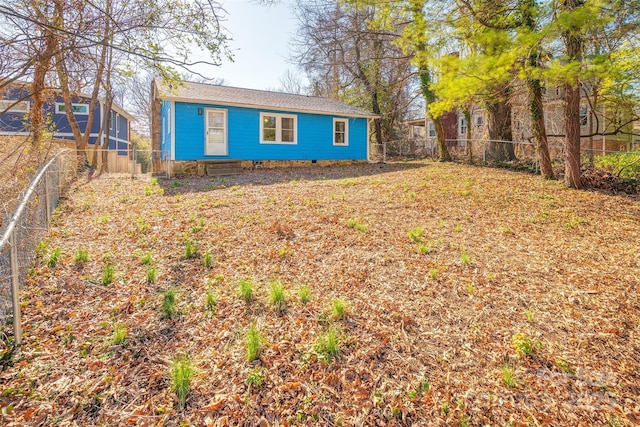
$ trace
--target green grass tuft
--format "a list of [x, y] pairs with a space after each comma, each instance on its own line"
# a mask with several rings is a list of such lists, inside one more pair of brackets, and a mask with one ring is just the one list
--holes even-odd
[[216, 311], [217, 307], [217, 298], [213, 290], [212, 289], [208, 289], [205, 298], [205, 310], [209, 312], [212, 315], [214, 315]]
[[310, 300], [310, 290], [308, 286], [309, 285], [303, 285], [299, 287], [298, 292], [299, 299], [302, 304], [307, 304]]
[[345, 312], [347, 304], [344, 300], [337, 298], [339, 299], [335, 299], [332, 303], [332, 313], [334, 318], [338, 320], [343, 319], [345, 315]]
[[270, 298], [269, 302], [276, 312], [283, 313], [287, 308], [286, 295], [284, 287], [282, 283], [278, 280], [274, 280], [271, 284], [270, 291]]
[[122, 345], [126, 343], [127, 337], [127, 329], [125, 325], [121, 324], [116, 324], [113, 328], [113, 333], [111, 342], [115, 345]]
[[196, 242], [190, 239], [188, 239], [185, 244], [185, 259], [190, 259], [196, 257], [198, 252], [198, 246]]
[[240, 294], [241, 298], [248, 304], [253, 300], [254, 284], [251, 279], [247, 278], [248, 279], [243, 279], [239, 282]]
[[80, 264], [88, 262], [89, 256], [88, 250], [85, 248], [78, 248], [75, 253], [74, 257], [74, 261], [76, 264]]
[[213, 261], [211, 253], [209, 250], [207, 250], [203, 253], [202, 258], [202, 265], [206, 268], [208, 269], [211, 268]]
[[314, 351], [318, 356], [321, 359], [327, 360], [329, 362], [338, 355], [341, 349], [340, 347], [341, 335], [340, 330], [333, 324], [329, 329], [319, 336], [315, 344]]
[[55, 268], [61, 257], [62, 253], [62, 252], [61, 248], [57, 247], [50, 253], [48, 261], [48, 266], [51, 268]]
[[185, 405], [190, 392], [192, 378], [195, 372], [195, 368], [191, 359], [187, 356], [182, 356], [174, 359], [170, 367], [171, 388], [175, 391], [181, 408], [184, 408]]
[[251, 362], [255, 360], [259, 357], [261, 350], [261, 344], [264, 340], [260, 332], [256, 326], [255, 323], [251, 323], [246, 333], [245, 340], [245, 352], [247, 361]]
[[149, 284], [153, 284], [155, 283], [157, 278], [156, 275], [157, 271], [155, 266], [148, 266], [146, 272], [146, 282]]
[[411, 241], [415, 243], [418, 243], [422, 241], [422, 236], [423, 238], [424, 231], [422, 227], [416, 227], [411, 229], [410, 229], [407, 234]]
[[174, 318], [177, 314], [176, 293], [175, 288], [170, 288], [164, 292], [163, 295], [162, 310], [165, 318], [170, 319]]
[[511, 368], [509, 364], [505, 364], [502, 369], [503, 379], [504, 382], [507, 386], [512, 388], [517, 386], [517, 382], [514, 370]]
[[111, 265], [110, 263], [103, 268], [101, 281], [103, 285], [108, 285], [112, 284], [115, 276], [115, 268], [112, 263]]

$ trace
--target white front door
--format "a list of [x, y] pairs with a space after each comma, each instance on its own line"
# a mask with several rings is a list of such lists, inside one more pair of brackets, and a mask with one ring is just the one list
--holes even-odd
[[205, 138], [205, 155], [209, 155], [224, 156], [228, 155], [227, 132], [227, 111], [219, 109], [206, 109]]

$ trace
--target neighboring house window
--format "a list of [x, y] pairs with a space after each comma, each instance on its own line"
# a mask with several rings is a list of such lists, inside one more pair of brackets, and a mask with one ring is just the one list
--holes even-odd
[[429, 137], [435, 137], [436, 135], [434, 126], [433, 122], [429, 122], [428, 127], [428, 133]]
[[29, 111], [30, 103], [27, 101], [5, 100], [0, 100], [0, 113], [8, 112], [17, 113], [26, 113]]
[[587, 106], [584, 106], [580, 107], [580, 125], [582, 126], [586, 126], [588, 122], [588, 108]]
[[[89, 104], [83, 104], [73, 103], [72, 106], [72, 111], [74, 115], [89, 115]], [[58, 114], [66, 114], [66, 107], [64, 103], [55, 103], [55, 112]]]
[[268, 113], [260, 113], [260, 123], [261, 143], [265, 143], [296, 144], [297, 132], [297, 116], [291, 115]]
[[348, 145], [348, 119], [338, 119], [334, 118], [333, 125], [333, 136], [334, 134], [333, 143], [335, 145], [341, 145], [345, 146]]
[[466, 136], [467, 128], [467, 126], [465, 118], [460, 118], [459, 123], [459, 135], [464, 136]]
[[476, 119], [476, 127], [481, 127], [483, 124], [483, 117], [481, 116], [477, 116]]

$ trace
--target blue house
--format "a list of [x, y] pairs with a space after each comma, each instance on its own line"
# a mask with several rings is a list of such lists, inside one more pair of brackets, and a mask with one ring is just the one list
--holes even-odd
[[[29, 87], [25, 84], [15, 84], [0, 94], [0, 135], [30, 135], [28, 116], [32, 103], [29, 93]], [[95, 146], [105, 114], [111, 114], [111, 126], [108, 132], [108, 149], [117, 150], [119, 155], [127, 155], [130, 141], [130, 124], [135, 118], [114, 103], [108, 113], [105, 109], [104, 101], [98, 99], [92, 123], [90, 125], [90, 134], [88, 142], [90, 146]], [[71, 128], [66, 116], [65, 106], [62, 97], [58, 92], [54, 92], [44, 105], [45, 117], [49, 117], [54, 138], [58, 139], [75, 140]], [[72, 100], [72, 108], [80, 129], [84, 133], [87, 127], [89, 109], [91, 101], [90, 97], [80, 95]], [[107, 135], [102, 135], [99, 146], [107, 139]]]
[[176, 87], [169, 87], [156, 78], [152, 95], [152, 137], [154, 150], [163, 150], [172, 161], [206, 163], [230, 161], [250, 161], [254, 162], [279, 161], [366, 161], [369, 157], [369, 123], [376, 115], [332, 99], [206, 84], [187, 82]]

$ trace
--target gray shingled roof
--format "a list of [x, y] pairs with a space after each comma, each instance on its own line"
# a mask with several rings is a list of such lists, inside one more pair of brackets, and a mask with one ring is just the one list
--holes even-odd
[[166, 100], [242, 106], [275, 110], [324, 114], [363, 117], [376, 117], [376, 115], [358, 108], [329, 98], [300, 95], [216, 85], [190, 82], [186, 82], [178, 87], [171, 88], [157, 78], [156, 83], [159, 90], [159, 98]]

